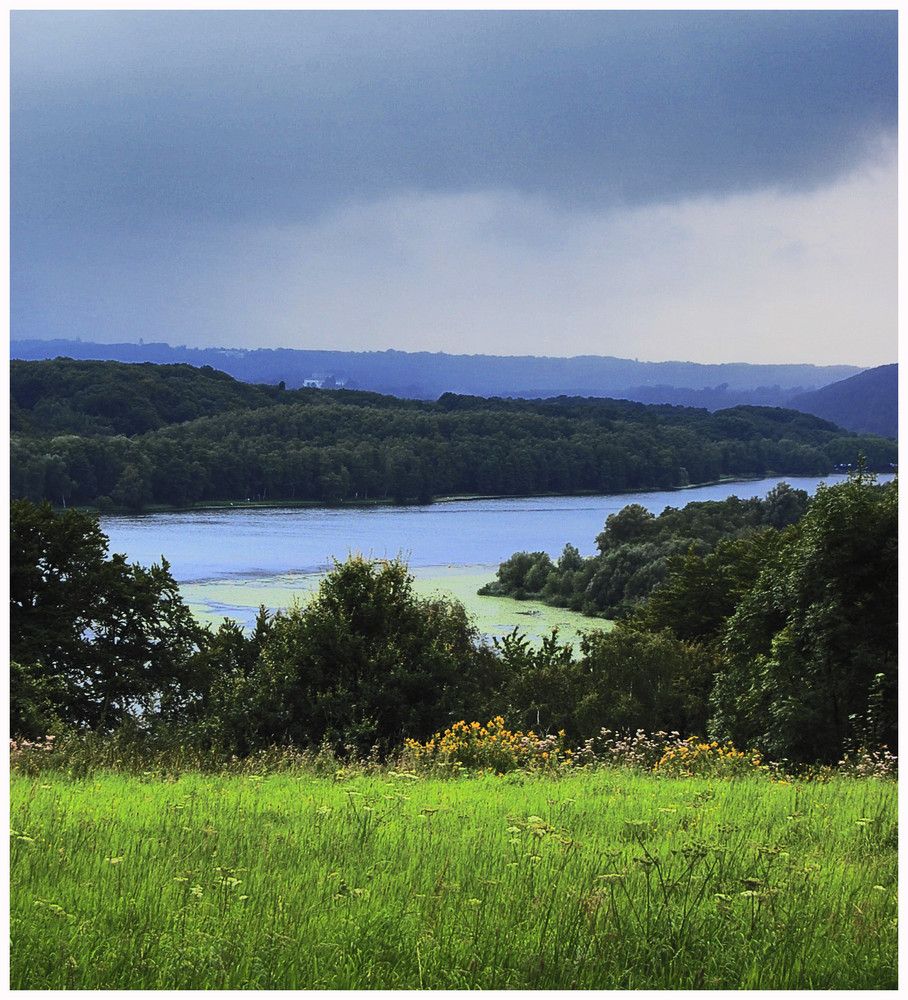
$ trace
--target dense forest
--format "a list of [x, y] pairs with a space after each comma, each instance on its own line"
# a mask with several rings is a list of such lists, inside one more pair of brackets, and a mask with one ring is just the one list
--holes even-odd
[[897, 444], [881, 437], [848, 433], [816, 417], [784, 409], [742, 406], [719, 411], [596, 398], [490, 399], [446, 393], [434, 402], [401, 399], [364, 392], [246, 384], [208, 367], [59, 360], [11, 363], [11, 496], [36, 502], [140, 510], [149, 505], [187, 506], [202, 501], [427, 502], [434, 497], [459, 494], [512, 495], [667, 489], [729, 477], [827, 475], [836, 467], [855, 465], [863, 453], [868, 469], [890, 471], [896, 461]]
[[690, 502], [681, 509], [668, 505], [658, 517], [639, 504], [632, 504], [609, 516], [602, 532], [595, 539], [597, 554], [585, 558], [569, 541], [558, 560], [554, 562], [546, 552], [517, 552], [499, 566], [496, 579], [480, 589], [479, 594], [541, 600], [551, 605], [611, 619], [623, 618], [642, 603], [673, 573], [693, 560], [736, 547], [741, 550], [760, 544], [760, 539], [775, 538], [774, 529], [780, 530], [799, 521], [808, 508], [808, 493], [780, 482], [764, 499], [729, 497], [721, 501]]
[[[517, 632], [489, 644], [456, 600], [418, 597], [405, 564], [352, 557], [330, 572], [311, 601], [271, 615], [263, 610], [250, 634], [227, 620], [217, 629], [199, 626], [183, 603], [166, 563], [146, 569], [107, 552], [107, 540], [91, 516], [18, 499], [11, 504], [11, 726], [13, 735], [31, 737], [63, 732], [130, 732], [157, 745], [198, 746], [243, 756], [271, 746], [333, 747], [340, 753], [390, 754], [407, 739], [425, 740], [460, 719], [503, 718], [510, 728], [558, 734], [575, 747], [603, 732], [666, 731], [732, 741], [790, 765], [820, 761], [833, 763], [850, 750], [894, 747], [897, 739], [897, 480], [881, 486], [861, 470], [836, 486], [822, 486], [806, 505], [794, 491], [777, 493], [749, 530], [715, 543], [719, 518], [703, 518], [701, 504], [683, 527], [702, 521], [707, 552], [671, 561], [665, 581], [610, 631], [591, 629], [574, 649], [553, 634], [536, 648]], [[619, 532], [645, 519], [631, 507], [606, 524], [605, 534]], [[780, 525], [765, 522], [774, 508]]]

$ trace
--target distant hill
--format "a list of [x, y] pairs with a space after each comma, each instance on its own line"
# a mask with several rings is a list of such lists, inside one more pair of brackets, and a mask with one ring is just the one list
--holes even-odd
[[11, 359], [40, 360], [66, 357], [78, 360], [105, 360], [210, 366], [244, 382], [275, 385], [362, 389], [403, 398], [433, 400], [447, 392], [485, 397], [544, 398], [559, 396], [604, 397], [699, 407], [712, 411], [738, 405], [789, 406], [792, 398], [862, 372], [854, 366], [770, 365], [729, 364], [707, 365], [683, 362], [641, 362], [611, 357], [589, 356], [569, 358], [520, 356], [509, 357], [397, 351], [353, 352], [282, 349], [233, 349], [173, 347], [167, 344], [100, 344], [63, 340], [12, 340]]
[[813, 415], [776, 407], [739, 406], [712, 413], [700, 408], [600, 398], [504, 399], [446, 393], [433, 402], [363, 391], [244, 383], [211, 367], [56, 359], [10, 362], [10, 496], [111, 510], [140, 510], [152, 505], [183, 507], [200, 502], [428, 502], [434, 497], [597, 493], [676, 488], [732, 477], [823, 476], [864, 456], [869, 470], [889, 471], [897, 460], [897, 443], [878, 436], [853, 434]]
[[859, 433], [871, 433], [894, 439], [898, 438], [898, 364], [892, 364], [868, 370], [815, 391], [793, 397], [789, 404], [790, 408], [817, 416], [846, 429]]

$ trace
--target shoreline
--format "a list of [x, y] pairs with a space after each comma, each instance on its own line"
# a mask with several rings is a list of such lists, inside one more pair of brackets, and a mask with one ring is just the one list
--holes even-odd
[[[503, 500], [599, 497], [633, 495], [641, 493], [679, 493], [706, 487], [739, 482], [745, 483], [777, 478], [781, 481], [791, 478], [803, 478], [796, 476], [787, 477], [771, 472], [749, 476], [729, 476], [709, 481], [669, 487], [640, 487], [604, 492], [591, 490], [566, 493], [557, 492], [492, 494], [456, 494], [434, 497], [425, 504], [417, 501], [398, 503], [389, 498], [377, 500], [349, 499], [333, 503], [311, 500], [287, 500], [271, 501], [261, 500], [239, 501], [220, 500], [202, 501], [186, 506], [150, 504], [140, 510], [130, 510], [126, 508], [113, 508], [105, 510], [93, 506], [79, 505], [67, 508], [55, 503], [54, 510], [74, 509], [87, 514], [136, 517], [166, 513], [188, 513], [196, 511], [229, 510], [316, 509], [337, 510], [432, 506], [443, 503]], [[838, 476], [844, 473], [832, 472], [829, 476]]]

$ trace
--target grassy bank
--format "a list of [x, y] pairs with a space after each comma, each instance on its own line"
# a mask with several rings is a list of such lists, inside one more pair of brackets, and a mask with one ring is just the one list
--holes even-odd
[[443, 780], [392, 771], [223, 775], [104, 774], [80, 780], [51, 772], [11, 777], [11, 988], [16, 989], [740, 989], [851, 989], [896, 988], [897, 792], [896, 782], [839, 778], [795, 784], [760, 774], [731, 780], [661, 777], [624, 768], [602, 768], [546, 777], [518, 772]]

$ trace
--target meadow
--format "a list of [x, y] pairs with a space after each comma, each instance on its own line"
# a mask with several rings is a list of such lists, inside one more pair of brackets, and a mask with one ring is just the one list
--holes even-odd
[[717, 750], [685, 751], [685, 766], [661, 768], [572, 764], [546, 752], [546, 767], [497, 770], [417, 768], [418, 752], [394, 766], [274, 756], [225, 766], [219, 772], [188, 768], [13, 768], [11, 779], [11, 984], [12, 989], [892, 989], [897, 987], [897, 782], [887, 778], [860, 778], [830, 771], [793, 780], [755, 762], [737, 771], [689, 766]]

